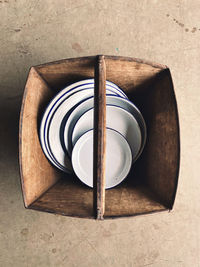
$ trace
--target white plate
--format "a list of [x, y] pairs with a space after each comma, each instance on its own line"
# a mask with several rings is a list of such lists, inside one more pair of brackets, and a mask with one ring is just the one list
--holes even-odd
[[[131, 150], [125, 138], [118, 132], [111, 129], [106, 129], [106, 159], [105, 188], [107, 189], [116, 186], [124, 180], [128, 174], [131, 168], [132, 160]], [[93, 187], [93, 130], [90, 130], [80, 137], [80, 139], [76, 143], [73, 150], [72, 155], [72, 163], [74, 171], [79, 179], [85, 184], [89, 186], [89, 187]]]
[[[113, 129], [117, 131], [124, 136], [127, 141], [129, 144], [132, 152], [133, 162], [134, 162], [139, 152], [141, 145], [142, 140], [140, 128], [135, 118], [128, 112], [124, 109], [120, 108], [121, 107], [111, 105], [107, 105], [106, 108], [106, 127], [109, 128]], [[72, 147], [74, 146], [76, 142], [80, 137], [82, 135], [86, 132], [91, 129], [93, 129], [93, 125], [94, 119], [93, 117], [94, 113], [94, 109], [92, 108], [84, 113], [77, 121], [72, 133]]]
[[[136, 161], [142, 152], [146, 141], [146, 127], [145, 122], [142, 116], [142, 115], [135, 105], [130, 101], [128, 99], [124, 99], [118, 96], [108, 96], [107, 94], [106, 101], [107, 105], [114, 105], [126, 110], [128, 112], [135, 118], [139, 126], [141, 133], [141, 145], [138, 153], [134, 160], [135, 161]], [[71, 143], [68, 141], [72, 140], [72, 133], [78, 119], [88, 110], [94, 107], [94, 98], [90, 97], [78, 105], [71, 113], [67, 121], [66, 126], [64, 132], [64, 141]]]
[[62, 127], [64, 121], [65, 122], [66, 121], [71, 111], [71, 109], [83, 100], [89, 97], [94, 95], [94, 91], [92, 87], [88, 89], [84, 89], [74, 93], [64, 100], [57, 108], [52, 115], [49, 123], [49, 127], [47, 129], [47, 139], [49, 150], [56, 163], [56, 166], [63, 170], [63, 171], [67, 170], [71, 170], [71, 164], [70, 159], [64, 147], [64, 142], [63, 133], [64, 127]]
[[[63, 100], [67, 98], [74, 93], [82, 89], [93, 88], [94, 86], [94, 79], [88, 79], [90, 80], [86, 80], [75, 83], [74, 84], [67, 87], [57, 94], [52, 100], [47, 107], [45, 111], [41, 122], [40, 129], [40, 139], [41, 145], [45, 154], [50, 161], [55, 165], [58, 167], [59, 166], [61, 170], [63, 170], [62, 166], [57, 162], [51, 153], [49, 149], [48, 144], [46, 139], [48, 130], [47, 129], [53, 113], [56, 109], [62, 102]], [[106, 88], [110, 93], [114, 92], [118, 92], [116, 94], [120, 91], [114, 87], [111, 82], [106, 81]], [[68, 168], [64, 170], [66, 171], [69, 169], [68, 173], [70, 170], [71, 172], [71, 164], [67, 158], [66, 157], [65, 164]], [[82, 83], [84, 82], [88, 82], [86, 85]]]

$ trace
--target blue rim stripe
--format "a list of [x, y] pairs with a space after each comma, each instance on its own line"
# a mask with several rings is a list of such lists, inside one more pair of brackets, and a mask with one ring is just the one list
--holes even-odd
[[[65, 170], [67, 169], [61, 165], [56, 159], [53, 155], [52, 150], [51, 152], [50, 146], [48, 147], [46, 143], [46, 138], [45, 140], [46, 132], [47, 132], [48, 135], [48, 131], [50, 123], [50, 121], [47, 129], [46, 131], [47, 124], [47, 121], [49, 117], [51, 112], [52, 112], [52, 110], [56, 104], [57, 104], [59, 100], [65, 96], [68, 92], [70, 92], [75, 89], [83, 85], [78, 85], [80, 86], [77, 86], [64, 93], [63, 95], [59, 97], [55, 103], [54, 103], [49, 112], [45, 121], [43, 136], [44, 140], [45, 147], [49, 156], [51, 159], [56, 165], [57, 167], [58, 165], [60, 169]], [[63, 100], [60, 104], [61, 104], [72, 95], [74, 94], [70, 94], [68, 97]], [[85, 88], [81, 90], [82, 92], [82, 90], [93, 89], [92, 87], [90, 88]], [[85, 84], [87, 85], [91, 85], [94, 83], [87, 83], [89, 84]], [[105, 89], [107, 90], [112, 92], [113, 91], [109, 89]], [[57, 109], [59, 107], [58, 105]], [[53, 115], [55, 112], [54, 110], [54, 112]], [[114, 88], [113, 86], [112, 88]], [[75, 91], [74, 93], [76, 93]], [[119, 97], [121, 97], [120, 95]]]

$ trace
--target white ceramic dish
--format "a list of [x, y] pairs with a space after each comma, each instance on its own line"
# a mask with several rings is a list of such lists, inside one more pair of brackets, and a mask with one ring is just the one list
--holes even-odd
[[79, 103], [90, 96], [94, 96], [94, 92], [93, 88], [89, 88], [91, 89], [84, 89], [74, 93], [64, 100], [57, 108], [52, 115], [47, 130], [47, 143], [51, 154], [54, 159], [54, 162], [56, 162], [56, 165], [62, 168], [62, 170], [71, 170], [71, 164], [70, 159], [64, 147], [64, 143], [63, 132], [64, 129], [62, 125], [67, 119], [70, 113], [72, 108], [73, 108]]
[[[113, 129], [117, 131], [124, 136], [127, 141], [128, 142], [132, 152], [133, 162], [134, 162], [139, 152], [141, 146], [142, 138], [140, 128], [135, 118], [128, 112], [124, 109], [117, 106], [110, 105], [106, 105], [106, 127], [109, 128]], [[91, 109], [85, 112], [77, 121], [72, 133], [72, 143], [72, 147], [69, 149], [70, 153], [73, 146], [74, 146], [76, 142], [81, 136], [82, 135], [89, 130], [93, 129], [93, 124], [94, 120], [93, 116], [94, 114], [94, 110], [92, 107]]]
[[[106, 129], [106, 159], [105, 188], [108, 189], [116, 186], [124, 180], [128, 174], [131, 168], [132, 160], [131, 150], [125, 138], [118, 132], [111, 129]], [[72, 163], [74, 171], [79, 179], [85, 184], [89, 186], [89, 187], [93, 187], [93, 130], [90, 130], [80, 137], [76, 143], [73, 150], [72, 155]]]
[[[136, 161], [142, 152], [146, 141], [146, 127], [145, 122], [142, 116], [142, 115], [135, 105], [130, 101], [128, 99], [124, 99], [118, 96], [107, 95], [106, 100], [107, 105], [114, 105], [126, 110], [128, 112], [135, 118], [139, 126], [141, 133], [141, 145], [137, 155], [134, 160], [135, 161]], [[71, 113], [67, 121], [66, 126], [64, 132], [64, 141], [70, 143], [70, 140], [72, 140], [72, 133], [78, 119], [88, 110], [94, 107], [94, 98], [90, 97], [78, 105]]]
[[[94, 84], [94, 80], [92, 79], [88, 79], [90, 80], [86, 80], [75, 83], [74, 84], [67, 87], [57, 94], [51, 101], [46, 109], [41, 122], [40, 129], [40, 139], [41, 145], [45, 154], [47, 157], [51, 162], [62, 170], [68, 171], [71, 172], [71, 164], [67, 157], [66, 156], [65, 162], [65, 166], [66, 164], [67, 168], [63, 169], [61, 165], [57, 162], [51, 153], [49, 149], [48, 144], [46, 139], [48, 126], [51, 119], [51, 117], [53, 113], [56, 109], [62, 102], [63, 100], [67, 98], [74, 93], [83, 89], [92, 88], [93, 88]], [[112, 83], [107, 81], [106, 84], [106, 88], [110, 93], [115, 92], [119, 92], [116, 85], [114, 87]], [[87, 85], [83, 84], [83, 82], [87, 82]]]

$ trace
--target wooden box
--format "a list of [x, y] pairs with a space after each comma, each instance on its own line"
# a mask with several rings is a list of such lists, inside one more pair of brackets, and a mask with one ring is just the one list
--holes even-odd
[[[176, 193], [179, 168], [180, 148], [178, 114], [175, 96], [170, 71], [166, 66], [147, 62], [138, 59], [112, 56], [105, 56], [106, 72], [106, 79], [115, 83], [122, 88], [130, 99], [140, 110], [146, 122], [147, 128], [147, 139], [145, 148], [141, 156], [133, 166], [127, 178], [119, 186], [105, 191], [105, 211], [104, 218], [137, 215], [172, 209]], [[37, 210], [72, 216], [92, 218], [96, 216], [93, 209], [93, 190], [82, 184], [76, 177], [65, 174], [53, 167], [46, 158], [41, 148], [38, 133], [41, 116], [45, 107], [54, 95], [69, 84], [84, 79], [94, 77], [94, 68], [97, 56], [61, 60], [33, 67], [30, 70], [25, 88], [21, 110], [19, 133], [19, 152], [21, 179], [22, 188], [25, 207]]]

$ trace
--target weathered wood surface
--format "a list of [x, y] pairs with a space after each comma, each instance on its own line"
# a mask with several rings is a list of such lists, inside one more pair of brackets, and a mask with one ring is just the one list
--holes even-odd
[[[38, 210], [70, 216], [86, 218], [94, 218], [93, 207], [93, 190], [82, 184], [77, 180], [73, 177], [67, 179], [67, 177], [63, 177], [63, 179], [61, 179], [52, 187], [44, 194], [30, 206], [30, 208]], [[116, 217], [137, 215], [166, 210], [167, 208], [158, 202], [154, 194], [144, 185], [138, 185], [132, 186], [128, 183], [124, 183], [119, 186], [110, 190], [106, 190], [105, 196], [106, 194], [105, 210], [104, 219], [112, 217], [112, 218]]]
[[40, 145], [38, 133], [38, 128], [40, 113], [41, 113], [52, 96], [52, 91], [39, 75], [35, 69], [31, 68], [25, 88], [21, 110], [20, 118], [19, 131], [19, 159], [20, 165], [21, 181], [24, 199], [24, 203], [27, 208], [30, 204], [34, 201], [59, 179], [59, 174], [57, 174], [57, 170], [49, 163], [44, 154]]
[[106, 165], [105, 167], [106, 161], [106, 68], [105, 63], [104, 56], [98, 56], [96, 60], [95, 69], [95, 81], [94, 104], [94, 133], [93, 138], [94, 142], [93, 147], [94, 151], [93, 156], [93, 198], [94, 214], [97, 219], [103, 219], [105, 208], [105, 171]]
[[[170, 73], [166, 66], [162, 65], [149, 63], [142, 60], [120, 57], [105, 56], [106, 70], [106, 78], [120, 86], [141, 111], [147, 124], [147, 143], [141, 156], [132, 169], [127, 179], [119, 186], [110, 190], [106, 190], [105, 197], [105, 212], [104, 217], [127, 216], [152, 212], [172, 208], [174, 202], [178, 178], [180, 152], [178, 115], [173, 86]], [[39, 143], [38, 132], [38, 123], [40, 111], [49, 100], [52, 94], [68, 84], [79, 80], [94, 77], [94, 66], [96, 57], [86, 57], [88, 58], [69, 59], [41, 65], [31, 69], [28, 79], [23, 99], [20, 124], [20, 160], [21, 178], [25, 205], [37, 209], [74, 216], [93, 217], [93, 191], [80, 183], [76, 177], [66, 177], [61, 179], [62, 173], [50, 164], [44, 155]]]
[[173, 205], [175, 197], [177, 185], [180, 160], [180, 143], [179, 128], [177, 108], [170, 72], [166, 68], [157, 78], [154, 83], [152, 92], [147, 96], [144, 113], [148, 128], [148, 141], [146, 145], [144, 154], [145, 158], [143, 165], [144, 165], [145, 175], [147, 184], [160, 200], [165, 205], [171, 209]]
[[[104, 56], [106, 64], [106, 76], [107, 80], [110, 80], [118, 85], [128, 92], [133, 90], [133, 88], [139, 86], [145, 82], [146, 83], [150, 82], [154, 76], [167, 66], [149, 62], [139, 59], [135, 59], [127, 57], [108, 56]], [[94, 78], [94, 68], [96, 57], [84, 57], [82, 58], [68, 59], [36, 66], [37, 70], [43, 78], [49, 85], [53, 89], [57, 90], [69, 84], [82, 79], [90, 78]]]

